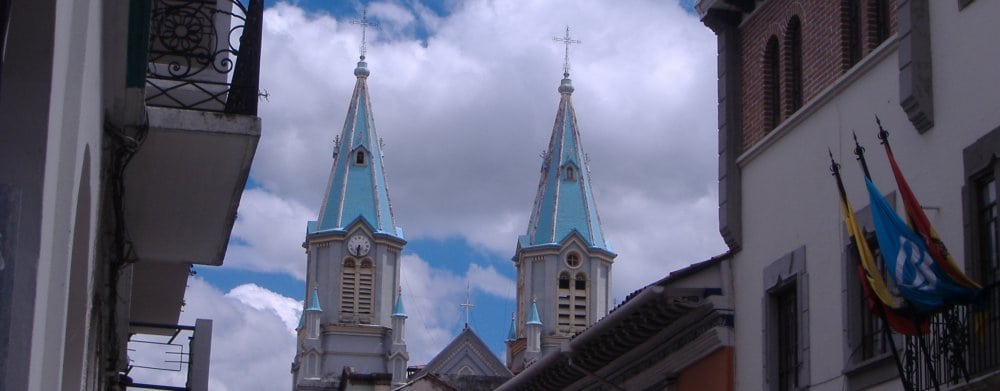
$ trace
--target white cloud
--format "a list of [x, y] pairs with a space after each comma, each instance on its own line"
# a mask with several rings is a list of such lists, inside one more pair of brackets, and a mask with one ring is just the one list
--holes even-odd
[[[443, 17], [418, 4], [404, 8], [394, 1], [374, 2], [368, 12], [383, 29], [369, 31], [368, 56], [369, 82], [376, 128], [385, 142], [385, 164], [397, 224], [405, 228], [409, 240], [459, 238], [505, 259], [513, 254], [517, 237], [525, 231], [538, 180], [541, 153], [547, 146], [559, 98], [556, 90], [562, 76], [563, 46], [551, 41], [571, 23], [571, 34], [584, 42], [571, 48], [573, 95], [584, 146], [589, 155], [593, 187], [606, 235], [619, 254], [614, 268], [614, 295], [620, 298], [678, 268], [720, 253], [726, 249], [717, 231], [716, 63], [714, 34], [671, 1], [637, 0], [623, 2], [558, 0], [538, 2], [446, 1], [451, 13]], [[262, 187], [245, 192], [225, 265], [261, 271], [279, 271], [303, 280], [305, 260], [301, 247], [306, 221], [315, 219], [328, 179], [334, 137], [340, 134], [355, 79], [353, 75], [361, 33], [345, 19], [307, 13], [295, 6], [280, 2], [265, 11], [261, 85], [271, 96], [260, 107], [263, 129], [251, 176]], [[401, 277], [409, 316], [408, 333], [412, 362], [424, 362], [448, 342], [463, 319], [457, 306], [464, 298], [465, 281], [472, 280], [478, 290], [502, 298], [511, 298], [514, 284], [491, 267], [471, 263], [463, 276], [440, 269], [440, 260], [405, 254]], [[420, 24], [429, 35], [424, 40], [408, 36]], [[280, 369], [286, 373], [291, 353], [281, 358]]]
[[[716, 87], [714, 34], [672, 2], [647, 1], [615, 2], [589, 1], [501, 2], [485, 1], [451, 2], [452, 14], [438, 18], [419, 4], [413, 13], [393, 2], [374, 2], [368, 12], [385, 29], [397, 24], [427, 23], [427, 40], [394, 35], [368, 42], [369, 85], [379, 134], [385, 141], [385, 162], [396, 218], [410, 239], [462, 237], [505, 258], [511, 255], [517, 236], [525, 231], [538, 179], [539, 153], [546, 147], [555, 113], [564, 47], [552, 41], [570, 22], [573, 36], [584, 42], [571, 48], [574, 101], [586, 151], [590, 156], [594, 191], [607, 236], [619, 252], [614, 281], [616, 294], [622, 295], [684, 265], [721, 253], [725, 249], [716, 227]], [[282, 2], [266, 11], [262, 84], [272, 98], [260, 107], [264, 128], [252, 175], [274, 197], [313, 214], [298, 221], [313, 219], [323, 196], [331, 162], [332, 140], [340, 133], [354, 81], [353, 71], [360, 35], [355, 26], [324, 16], [310, 15]], [[302, 227], [294, 225], [287, 246], [297, 251], [302, 238]], [[300, 252], [297, 260], [275, 259], [282, 269], [302, 268]], [[293, 250], [265, 254], [271, 257], [291, 257]]]
[[[209, 389], [221, 391], [250, 390], [279, 390], [288, 389], [291, 383], [290, 364], [294, 356], [295, 338], [290, 329], [286, 318], [295, 318], [295, 327], [301, 306], [297, 301], [253, 285], [240, 286], [225, 294], [196, 277], [191, 277], [185, 296], [185, 304], [179, 324], [192, 325], [200, 318], [213, 320], [211, 363]], [[157, 384], [184, 385], [184, 373], [144, 371], [138, 368], [130, 374], [134, 380]], [[138, 362], [154, 362], [158, 357], [151, 356], [149, 351], [136, 350], [130, 352], [130, 356]]]
[[516, 294], [514, 281], [500, 274], [492, 265], [485, 267], [471, 263], [467, 272], [467, 278], [473, 287], [488, 294], [502, 298], [514, 300]]
[[305, 274], [305, 254], [301, 246], [306, 229], [306, 221], [316, 219], [316, 213], [292, 198], [282, 198], [275, 194], [263, 189], [258, 188], [244, 191], [232, 235], [233, 240], [228, 248], [225, 262], [227, 266], [261, 271], [287, 273], [303, 281]]
[[514, 295], [514, 282], [500, 274], [491, 266], [484, 267], [477, 264], [471, 264], [463, 277], [449, 271], [432, 267], [424, 260], [413, 254], [405, 254], [402, 258], [402, 270], [401, 279], [404, 303], [409, 317], [407, 321], [407, 340], [411, 364], [426, 363], [453, 339], [456, 330], [460, 328], [464, 321], [460, 305], [465, 299], [467, 282], [474, 290], [502, 298], [511, 299]]
[[255, 309], [263, 311], [270, 311], [277, 315], [285, 325], [290, 333], [294, 335], [302, 310], [302, 304], [297, 300], [284, 296], [261, 287], [254, 284], [246, 284], [235, 287], [226, 294], [226, 297], [237, 299], [243, 304]]
[[452, 339], [452, 331], [460, 319], [458, 307], [464, 297], [464, 281], [458, 276], [446, 271], [430, 267], [427, 262], [412, 254], [402, 256], [401, 281], [404, 301], [409, 318], [407, 320], [407, 343], [411, 363], [426, 363]]

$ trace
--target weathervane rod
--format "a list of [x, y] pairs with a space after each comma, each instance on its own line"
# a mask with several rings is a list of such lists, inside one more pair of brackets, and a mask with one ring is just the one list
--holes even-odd
[[361, 59], [364, 60], [366, 55], [366, 30], [368, 26], [374, 27], [378, 27], [378, 24], [369, 21], [367, 17], [367, 7], [364, 7], [362, 17], [359, 19], [357, 18], [350, 21], [351, 24], [358, 25], [362, 26], [362, 42], [360, 48]]
[[567, 24], [565, 35], [564, 37], [553, 37], [553, 41], [563, 43], [565, 46], [564, 69], [564, 76], [568, 78], [570, 66], [569, 61], [569, 48], [571, 44], [580, 44], [583, 42], [579, 40], [572, 39], [570, 35], [570, 28]]

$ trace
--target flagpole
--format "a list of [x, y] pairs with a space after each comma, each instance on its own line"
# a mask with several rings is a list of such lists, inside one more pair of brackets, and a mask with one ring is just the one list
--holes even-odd
[[[931, 363], [929, 354], [926, 347], [923, 336], [918, 333], [916, 337], [918, 342], [918, 348], [924, 357], [927, 368], [926, 368], [934, 384], [936, 391], [940, 386], [936, 374]], [[856, 146], [854, 151], [867, 179], [872, 180], [864, 156], [865, 148], [861, 146], [857, 138], [856, 133], [852, 132]], [[919, 321], [915, 312], [910, 315], [915, 327], [919, 330]]]
[[[877, 314], [882, 322], [883, 326], [882, 330], [884, 337], [889, 343], [893, 358], [902, 383], [905, 391], [911, 391], [913, 389], [905, 374], [894, 339], [889, 328], [889, 323], [881, 302], [879, 302], [874, 304], [877, 309]], [[828, 149], [831, 162], [830, 170], [835, 178], [839, 193], [842, 200], [846, 200], [846, 192], [840, 174], [840, 165], [833, 159], [832, 150]], [[862, 267], [859, 264], [860, 274], [859, 283], [863, 284], [866, 282], [860, 279], [865, 278]], [[866, 295], [866, 301], [872, 299]], [[856, 248], [856, 252], [860, 252], [860, 248]], [[847, 211], [847, 213], [853, 213], [853, 211]], [[860, 253], [857, 254], [860, 260]]]
[[[913, 194], [899, 173], [888, 138], [889, 133], [882, 125], [879, 117], [876, 114], [875, 118], [879, 131], [876, 135], [884, 147], [897, 180], [897, 184], [904, 196], [904, 203], [906, 199], [906, 194]], [[927, 227], [931, 232], [918, 232], [923, 238], [927, 244], [929, 251], [941, 257], [949, 257], [943, 243], [936, 237], [928, 222]], [[965, 349], [961, 349], [958, 354], [951, 352], [959, 361], [958, 365], [964, 379], [968, 382], [969, 378], [967, 365], [962, 355]], [[946, 318], [945, 325], [947, 333], [955, 333], [960, 327], [954, 324]], [[935, 259], [935, 262], [944, 269], [946, 275], [950, 275], [949, 270], [953, 266]], [[956, 274], [975, 285], [975, 282], [967, 279], [963, 272], [955, 270]], [[907, 216], [912, 226], [920, 225], [914, 222], [915, 218], [908, 213]], [[969, 310], [974, 310], [974, 305], [969, 305]], [[979, 292], [985, 292], [981, 287]], [[936, 387], [938, 381], [934, 379]], [[949, 312], [950, 308], [944, 310]], [[918, 322], [915, 318], [913, 322]]]
[[861, 146], [858, 140], [856, 133], [852, 131], [853, 138], [855, 143], [855, 148], [854, 152], [860, 164], [864, 174], [866, 178], [871, 179], [871, 176], [864, 156], [865, 148]]
[[[930, 360], [930, 353], [927, 352], [927, 348], [923, 336], [918, 333], [916, 334], [918, 348], [924, 357], [924, 361], [927, 365], [927, 371], [930, 375], [931, 379], [934, 383], [934, 390], [941, 389], [937, 379], [937, 374], [934, 373], [934, 369]], [[871, 175], [868, 171], [868, 164], [865, 160], [865, 147], [862, 147], [858, 140], [858, 133], [851, 132], [854, 136], [854, 155], [858, 157], [858, 162], [861, 163], [861, 170], [865, 172], [865, 178], [871, 179]], [[918, 330], [920, 330], [920, 323], [917, 317], [916, 313], [911, 313], [910, 317], [913, 321], [913, 325]]]

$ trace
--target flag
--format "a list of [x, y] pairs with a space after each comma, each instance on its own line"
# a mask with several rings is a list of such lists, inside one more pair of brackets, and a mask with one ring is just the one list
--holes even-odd
[[836, 178], [840, 197], [840, 205], [846, 228], [854, 242], [863, 272], [862, 276], [866, 294], [874, 293], [882, 304], [892, 309], [899, 309], [902, 303], [897, 296], [893, 295], [887, 286], [866, 239], [855, 218], [853, 210], [847, 197], [838, 171], [834, 169], [834, 174]]
[[981, 289], [980, 285], [968, 277], [961, 271], [934, 229], [931, 225], [921, 205], [917, 200], [896, 162], [886, 138], [882, 140], [899, 190], [902, 197], [908, 221], [911, 227], [922, 239], [926, 245], [929, 253], [937, 265], [953, 280], [963, 286], [974, 289]]
[[910, 336], [916, 336], [926, 334], [929, 330], [929, 319], [925, 317], [916, 317], [913, 313], [905, 315], [898, 312], [903, 306], [903, 300], [892, 293], [887, 286], [866, 238], [855, 218], [852, 207], [846, 195], [839, 171], [839, 166], [833, 159], [831, 151], [831, 170], [836, 179], [840, 200], [840, 205], [846, 228], [855, 244], [856, 254], [860, 261], [857, 271], [869, 311], [877, 316], [897, 333]]
[[971, 288], [958, 283], [938, 265], [932, 257], [922, 237], [913, 231], [899, 216], [885, 200], [870, 179], [865, 178], [877, 237], [888, 276], [892, 278], [903, 297], [913, 305], [918, 313], [931, 312], [952, 304], [966, 304], [974, 302], [979, 293], [979, 289]]
[[929, 333], [930, 326], [929, 317], [925, 316], [914, 315], [907, 316], [897, 312], [877, 300], [872, 291], [872, 287], [869, 283], [871, 277], [867, 275], [863, 267], [859, 265], [857, 269], [859, 277], [865, 295], [869, 310], [873, 313], [880, 316], [893, 330], [900, 334], [911, 336], [925, 335]]

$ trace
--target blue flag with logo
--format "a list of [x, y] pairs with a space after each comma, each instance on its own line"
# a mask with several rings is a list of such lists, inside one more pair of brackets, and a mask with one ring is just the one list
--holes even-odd
[[866, 182], [877, 238], [886, 270], [885, 274], [892, 278], [904, 298], [915, 306], [918, 312], [933, 311], [952, 304], [971, 304], [976, 298], [978, 291], [958, 284], [939, 268], [931, 256], [923, 239], [908, 226], [885, 200], [870, 179], [866, 178]]

